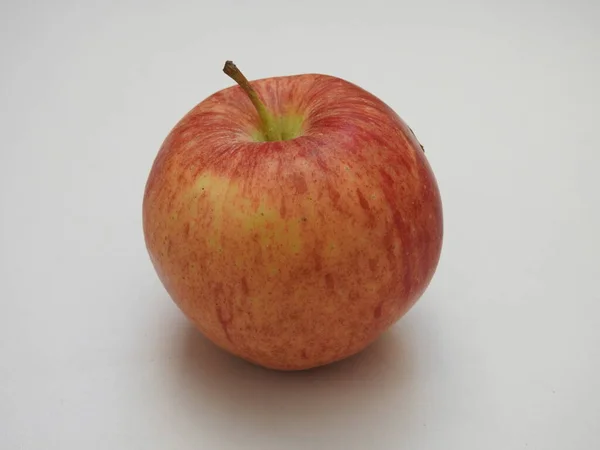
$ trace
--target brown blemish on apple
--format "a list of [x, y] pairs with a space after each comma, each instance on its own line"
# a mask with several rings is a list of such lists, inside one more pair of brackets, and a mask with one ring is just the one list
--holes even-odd
[[308, 356], [305, 349], [302, 349], [301, 354], [301, 358], [305, 360], [308, 359]]

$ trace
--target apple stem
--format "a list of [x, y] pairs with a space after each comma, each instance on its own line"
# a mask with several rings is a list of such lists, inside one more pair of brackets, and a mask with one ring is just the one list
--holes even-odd
[[223, 70], [223, 72], [235, 81], [249, 97], [253, 105], [257, 111], [263, 126], [263, 130], [266, 140], [271, 141], [281, 140], [281, 136], [278, 134], [274, 119], [248, 80], [232, 61], [226, 61]]

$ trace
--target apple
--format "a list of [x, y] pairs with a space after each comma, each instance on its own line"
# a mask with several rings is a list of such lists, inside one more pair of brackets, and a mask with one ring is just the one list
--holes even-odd
[[443, 239], [442, 205], [437, 183], [422, 148], [412, 131], [388, 105], [367, 91], [343, 79], [316, 73], [261, 79], [250, 83], [230, 60], [223, 70], [238, 84], [211, 95], [183, 117], [166, 138], [155, 159], [146, 184], [143, 202], [143, 230], [150, 259], [167, 292], [189, 320], [209, 339], [223, 349], [257, 365], [278, 370], [302, 370], [338, 361], [364, 349], [407, 312], [428, 286], [438, 265]]

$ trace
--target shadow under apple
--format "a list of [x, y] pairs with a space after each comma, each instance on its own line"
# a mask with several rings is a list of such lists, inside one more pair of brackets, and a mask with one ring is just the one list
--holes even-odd
[[[356, 438], [365, 439], [372, 433], [397, 433], [399, 428], [411, 426], [411, 411], [416, 399], [413, 387], [417, 384], [415, 377], [416, 356], [411, 347], [410, 329], [400, 322], [359, 354], [339, 362], [307, 371], [295, 372], [280, 372], [266, 369], [250, 364], [221, 350], [201, 335], [193, 326], [186, 323], [174, 337], [175, 341], [169, 346], [174, 354], [167, 369], [173, 390], [178, 396], [177, 406], [189, 421], [195, 415], [199, 420], [208, 415], [218, 418], [219, 423], [231, 423], [237, 432], [267, 433], [273, 438], [303, 438], [308, 433], [316, 439], [332, 433], [356, 434]], [[390, 419], [381, 421], [382, 416]]]

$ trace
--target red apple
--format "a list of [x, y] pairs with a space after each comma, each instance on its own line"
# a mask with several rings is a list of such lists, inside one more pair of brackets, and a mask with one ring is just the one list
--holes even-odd
[[239, 84], [215, 93], [192, 109], [170, 132], [156, 157], [146, 185], [143, 206], [143, 222], [146, 244], [153, 264], [165, 288], [182, 311], [205, 336], [224, 349], [258, 365], [281, 370], [299, 370], [327, 364], [361, 351], [406, 313], [426, 289], [436, 269], [441, 251], [443, 231], [442, 208], [437, 184], [421, 146], [408, 126], [386, 104], [360, 87], [336, 77], [314, 74], [270, 78], [249, 82], [230, 61], [223, 70]]

